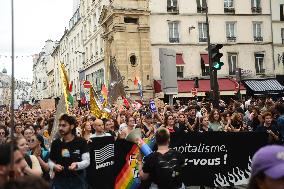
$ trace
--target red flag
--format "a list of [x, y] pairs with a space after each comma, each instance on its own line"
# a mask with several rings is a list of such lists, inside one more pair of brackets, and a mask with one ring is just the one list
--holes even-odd
[[73, 81], [72, 80], [69, 86], [69, 92], [72, 92], [73, 85]]
[[137, 86], [139, 81], [138, 81], [137, 77], [135, 77], [134, 84], [136, 86]]
[[108, 90], [104, 84], [102, 86], [102, 92], [103, 96], [107, 97], [108, 95]]
[[123, 101], [126, 107], [129, 107], [129, 103], [127, 99], [123, 96], [122, 95]]

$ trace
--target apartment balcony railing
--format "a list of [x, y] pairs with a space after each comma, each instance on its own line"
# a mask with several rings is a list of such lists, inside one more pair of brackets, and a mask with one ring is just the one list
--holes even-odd
[[258, 42], [262, 42], [263, 41], [263, 37], [259, 36], [254, 36], [254, 41]]
[[235, 14], [235, 8], [233, 7], [225, 7], [224, 9], [224, 13], [228, 13]]
[[251, 8], [252, 12], [253, 13], [262, 13], [262, 8], [260, 7], [253, 7]]
[[172, 43], [179, 43], [179, 38], [169, 38], [169, 42]]

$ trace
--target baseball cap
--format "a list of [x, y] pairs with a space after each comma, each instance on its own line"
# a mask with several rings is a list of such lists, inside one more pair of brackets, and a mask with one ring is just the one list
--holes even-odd
[[253, 157], [252, 162], [252, 176], [256, 176], [258, 174], [262, 172], [267, 176], [272, 178], [273, 179], [278, 179], [284, 177], [284, 146], [276, 145], [271, 145], [263, 147], [257, 151]]

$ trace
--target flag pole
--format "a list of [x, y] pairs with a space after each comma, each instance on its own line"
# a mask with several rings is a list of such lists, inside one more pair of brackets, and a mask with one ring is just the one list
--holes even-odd
[[[11, 140], [13, 141], [15, 140], [14, 133], [14, 127], [15, 123], [14, 116], [15, 118], [14, 111], [14, 92], [15, 88], [14, 77], [14, 0], [11, 0], [11, 23], [12, 31], [11, 29], [12, 34], [11, 49], [12, 56], [11, 58], [12, 62], [12, 66], [11, 83], [11, 103], [10, 107], [11, 115], [11, 121], [10, 125], [11, 131]], [[15, 146], [11, 145], [11, 159], [10, 166], [11, 164], [10, 171], [11, 171], [9, 176], [13, 178], [15, 176], [14, 173], [14, 157], [13, 153], [14, 151], [14, 147]]]

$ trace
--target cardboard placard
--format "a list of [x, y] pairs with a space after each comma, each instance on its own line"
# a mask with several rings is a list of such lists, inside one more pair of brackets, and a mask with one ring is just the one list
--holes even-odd
[[54, 110], [55, 108], [55, 100], [53, 99], [44, 99], [40, 101], [40, 106], [42, 110]]

